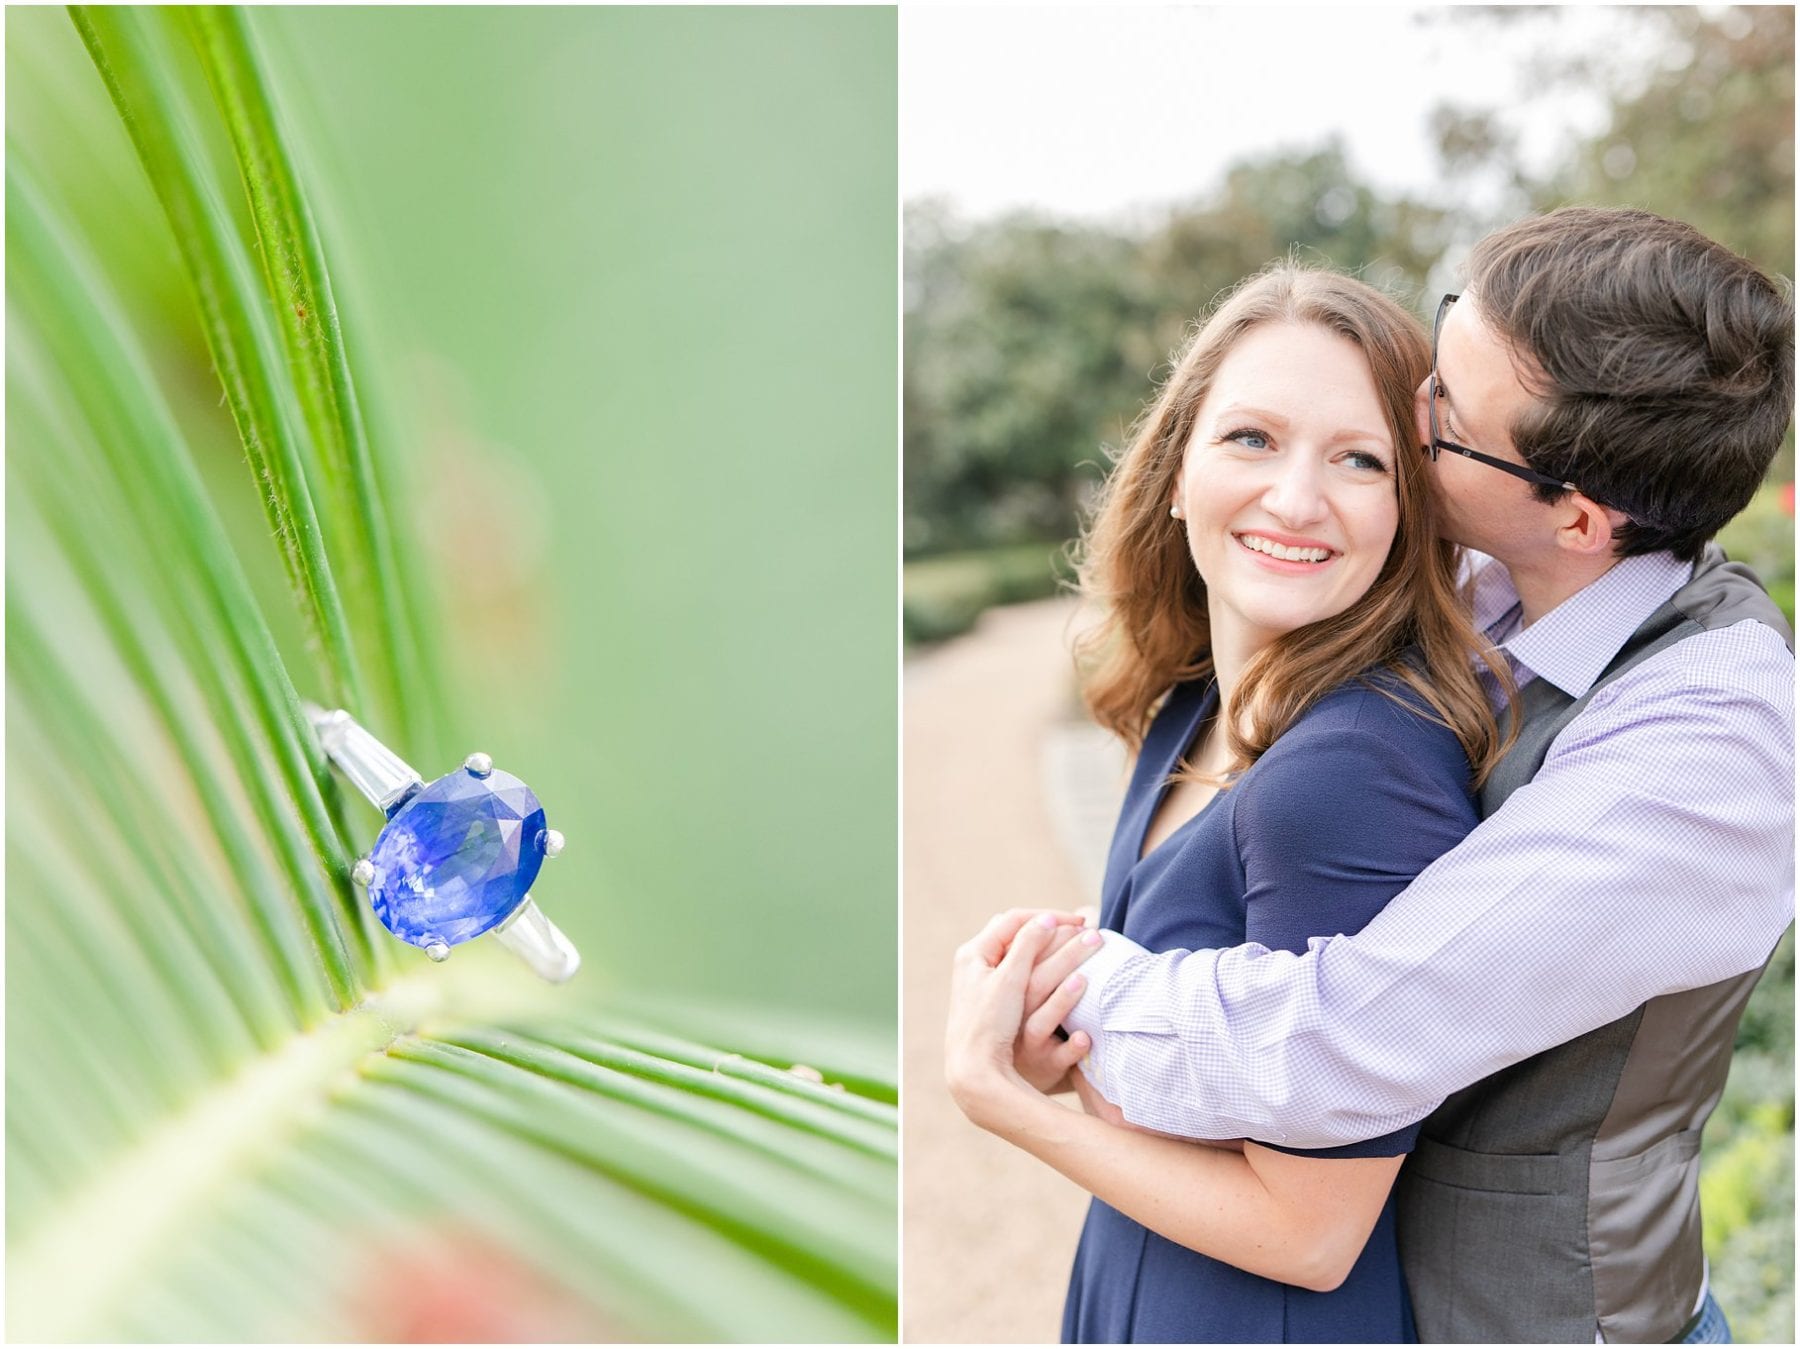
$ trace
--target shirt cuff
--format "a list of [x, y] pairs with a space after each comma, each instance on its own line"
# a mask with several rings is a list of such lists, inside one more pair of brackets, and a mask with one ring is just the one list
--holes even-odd
[[1108, 930], [1101, 930], [1103, 945], [1080, 966], [1079, 972], [1088, 980], [1079, 1000], [1063, 1021], [1064, 1029], [1072, 1035], [1078, 1031], [1085, 1031], [1097, 1046], [1101, 1027], [1101, 1008], [1104, 986], [1123, 965], [1139, 956], [1150, 954], [1144, 948], [1121, 934]]

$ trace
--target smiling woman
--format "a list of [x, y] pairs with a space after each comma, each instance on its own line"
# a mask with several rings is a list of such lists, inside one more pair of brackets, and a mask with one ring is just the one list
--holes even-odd
[[[1092, 1223], [1067, 1335], [1262, 1339], [1277, 1319], [1182, 1308], [1164, 1289], [1219, 1288], [1158, 1238], [1234, 1263], [1228, 1229], [1179, 1222], [1232, 1207], [1170, 1152], [1143, 1157], [1141, 1206], [1106, 1135], [1012, 1092], [1057, 1084], [1072, 1064], [1127, 1121], [1178, 1137], [1328, 1148], [1426, 1123], [1396, 1182], [1401, 1266], [1423, 1339], [1484, 1341], [1720, 1339], [1792, 1340], [1793, 355], [1793, 9], [1434, 7], [1282, 27], [1282, 10], [926, 11], [907, 27], [905, 470], [907, 1000], [909, 1135], [907, 1254], [909, 1331], [922, 1341], [1054, 1339], [1081, 1210]], [[1294, 322], [1280, 314], [1229, 344], [1213, 387], [1183, 387], [1200, 310], [1279, 257], [1368, 281], [1442, 337], [1435, 383], [1414, 354], [1376, 421], [1309, 422], [1336, 387], [1329, 325], [1282, 385], [1232, 395], [1237, 359]], [[1465, 549], [1463, 601], [1505, 660], [1470, 660], [1481, 688], [1432, 676], [1458, 664], [1443, 629], [1424, 624], [1406, 661], [1352, 710], [1355, 662], [1319, 670], [1316, 644], [1371, 632], [1406, 539], [1410, 479], [1431, 486], [1439, 536]], [[1477, 827], [1362, 926], [1340, 884], [1400, 857], [1419, 831], [1381, 795], [1410, 781], [1423, 808], [1488, 765]], [[1344, 525], [1358, 460], [1328, 457], [1336, 431], [1388, 444], [1398, 532], [1359, 601], [1332, 593], [1361, 557]], [[1427, 742], [1392, 762], [1341, 718], [1353, 710], [1398, 743], [1482, 697], [1514, 735], [1505, 754], [1446, 773]], [[1261, 1186], [1232, 1191], [1284, 1253], [1282, 1305], [1303, 1308], [1342, 1249], [1264, 1202], [1281, 1180], [1245, 1154]], [[1440, 79], [1400, 79], [1360, 98], [1363, 56], [1405, 50], [1396, 69], [1457, 72], [1453, 117]], [[1311, 857], [1311, 916], [1282, 900], [1282, 864]], [[1219, 56], [1280, 49], [1289, 81], [1271, 100], [1266, 66]], [[1353, 1198], [1328, 1169], [1363, 1159], [1304, 1159], [1334, 1201]], [[1634, 1094], [1592, 1064], [1629, 1043], [1619, 1081], [1665, 1079]], [[1564, 1148], [1554, 1185], [1514, 1164]], [[1192, 134], [1199, 106], [1257, 108]], [[1101, 930], [1058, 944], [1097, 895]], [[1065, 592], [1085, 520], [1085, 597]], [[1732, 1048], [1733, 1008], [1767, 961]], [[1468, 1220], [1535, 1204], [1542, 1221]], [[1132, 71], [1125, 89], [1090, 78], [1097, 68]], [[1359, 347], [1378, 401], [1390, 386]]]
[[[1254, 651], [1288, 631], [1339, 612], [1370, 588], [1387, 559], [1399, 521], [1394, 444], [1368, 363], [1357, 344], [1312, 324], [1278, 323], [1247, 332], [1223, 361], [1197, 414], [1178, 483], [1177, 506], [1185, 520], [1190, 554], [1206, 587], [1213, 661], [1240, 672]], [[1302, 397], [1292, 375], [1295, 370], [1309, 372]]]
[[[1415, 393], [1429, 369], [1428, 347], [1416, 320], [1375, 289], [1336, 275], [1283, 265], [1242, 284], [1195, 335], [1115, 468], [1083, 544], [1082, 584], [1106, 617], [1081, 643], [1091, 670], [1084, 694], [1098, 721], [1135, 746], [1158, 700], [1172, 683], [1212, 670], [1243, 685], [1236, 717], [1225, 719], [1219, 753], [1239, 768], [1248, 766], [1318, 693], [1415, 645], [1431, 678], [1400, 662], [1395, 674], [1452, 726], [1479, 773], [1498, 749], [1492, 714], [1464, 655], [1478, 643], [1454, 594], [1453, 547], [1439, 538], [1425, 458], [1416, 452]], [[1243, 544], [1246, 532], [1279, 547], [1324, 547], [1329, 556], [1318, 562], [1278, 559]], [[1264, 427], [1243, 424], [1248, 405], [1274, 415]], [[1184, 532], [1167, 527], [1171, 508], [1187, 516]]]
[[[1086, 649], [1096, 656], [1086, 690], [1095, 715], [1137, 753], [1108, 861], [1099, 922], [1155, 953], [1252, 942], [1298, 952], [1317, 934], [1359, 931], [1403, 885], [1475, 826], [1474, 794], [1501, 740], [1469, 659], [1482, 645], [1455, 599], [1452, 549], [1437, 538], [1425, 456], [1413, 449], [1415, 391], [1428, 372], [1428, 346], [1417, 319], [1369, 285], [1337, 274], [1280, 265], [1246, 281], [1200, 327], [1110, 476], [1087, 540], [1081, 581], [1105, 613]], [[971, 1120], [1049, 1164], [1094, 1196], [1064, 1307], [1063, 1338], [1083, 1342], [1404, 1341], [1414, 1332], [1399, 1264], [1392, 1187], [1417, 1126], [1319, 1152], [1251, 1141], [1230, 1149], [1141, 1134], [1108, 1110], [1075, 1067], [1091, 1047], [1086, 1033], [1056, 1038], [1083, 989], [1073, 967], [1093, 947], [1054, 925], [1000, 918], [958, 952], [949, 1015], [947, 1070], [951, 1093]], [[1066, 1112], [1048, 1096], [1073, 1088], [1091, 1113]]]

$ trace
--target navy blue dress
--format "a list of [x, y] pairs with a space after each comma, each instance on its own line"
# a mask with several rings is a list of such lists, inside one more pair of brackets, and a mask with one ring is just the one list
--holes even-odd
[[[1234, 946], [1246, 941], [1300, 953], [1311, 937], [1356, 932], [1435, 858], [1455, 845], [1477, 822], [1467, 758], [1453, 734], [1364, 684], [1347, 683], [1315, 703], [1250, 769], [1140, 861], [1138, 855], [1170, 774], [1217, 703], [1209, 678], [1177, 687], [1156, 717], [1138, 759], [1114, 837], [1103, 890], [1102, 923], [1154, 951]], [[1312, 1292], [1259, 1277], [1170, 1242], [1095, 1199], [1079, 1243], [1064, 1314], [1063, 1340], [1072, 1343], [1408, 1342], [1417, 1338], [1398, 1259], [1391, 1194], [1366, 1247], [1344, 1285], [1329, 1293]], [[1397, 1156], [1411, 1151], [1417, 1125], [1361, 1144], [1304, 1153], [1323, 1157]], [[1388, 685], [1417, 703], [1395, 680]]]

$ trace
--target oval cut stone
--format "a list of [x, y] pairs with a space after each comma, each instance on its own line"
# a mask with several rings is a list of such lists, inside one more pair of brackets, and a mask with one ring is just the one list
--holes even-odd
[[518, 779], [497, 769], [482, 777], [461, 768], [420, 789], [399, 808], [379, 835], [370, 856], [373, 872], [368, 889], [375, 915], [397, 937], [420, 948], [439, 942], [454, 947], [499, 925], [523, 902], [542, 865], [545, 813], [533, 792]]

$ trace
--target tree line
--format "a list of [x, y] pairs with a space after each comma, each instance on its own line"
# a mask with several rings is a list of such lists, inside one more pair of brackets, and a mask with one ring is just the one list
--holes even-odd
[[[1793, 11], [1770, 6], [1702, 13], [1691, 9], [1645, 11], [1643, 22], [1658, 25], [1666, 58], [1632, 88], [1614, 93], [1610, 124], [1545, 176], [1526, 171], [1504, 109], [1438, 108], [1432, 115], [1444, 190], [1430, 201], [1386, 193], [1359, 178], [1341, 143], [1327, 138], [1314, 150], [1241, 162], [1205, 197], [1128, 224], [1061, 220], [1025, 213], [972, 222], [936, 199], [908, 203], [905, 222], [905, 549], [908, 557], [1067, 539], [1104, 470], [1108, 451], [1121, 446], [1192, 324], [1224, 289], [1276, 259], [1290, 256], [1352, 272], [1423, 311], [1437, 298], [1424, 292], [1476, 237], [1504, 219], [1567, 202], [1639, 206], [1682, 218], [1784, 278], [1793, 275]], [[1591, 58], [1551, 52], [1534, 75], [1544, 89], [1597, 78]], [[1480, 195], [1460, 190], [1479, 176], [1505, 186], [1484, 217], [1458, 203]], [[1778, 477], [1792, 480], [1791, 448], [1775, 467]], [[1512, 21], [1488, 11], [1480, 22]]]

